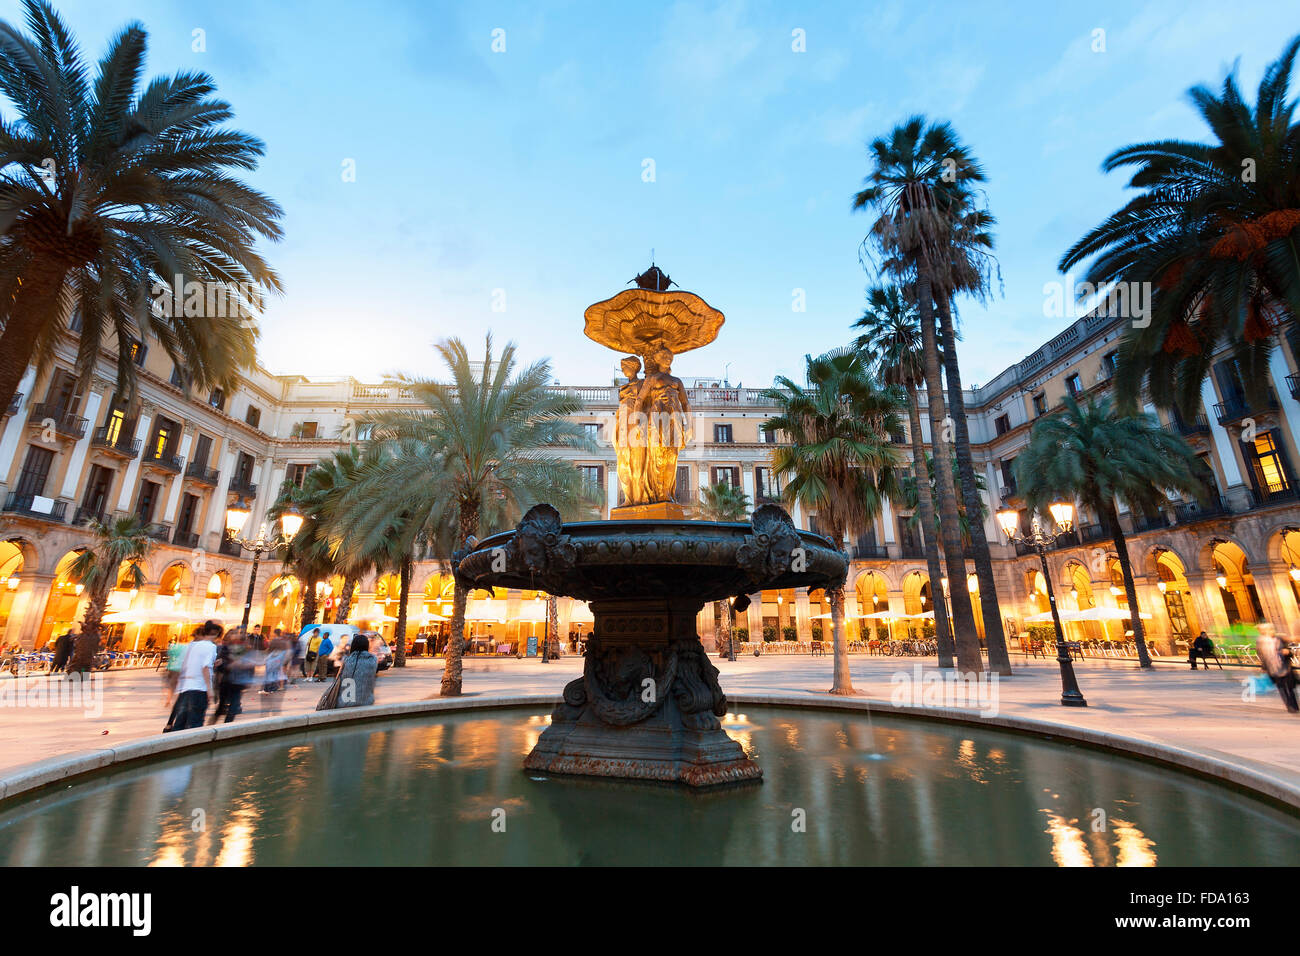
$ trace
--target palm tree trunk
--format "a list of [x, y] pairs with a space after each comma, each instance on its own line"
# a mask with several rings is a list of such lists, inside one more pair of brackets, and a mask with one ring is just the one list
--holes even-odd
[[937, 306], [943, 339], [944, 363], [948, 389], [947, 413], [954, 421], [958, 467], [963, 499], [970, 530], [970, 547], [980, 589], [980, 600], [990, 667], [1002, 676], [1011, 676], [1012, 672], [998, 599], [988, 543], [982, 518], [983, 504], [978, 488], [972, 458], [956, 346], [956, 338], [949, 303], [945, 296], [940, 296]]
[[107, 574], [102, 584], [97, 584], [92, 587], [90, 597], [84, 613], [81, 627], [75, 642], [72, 657], [66, 668], [68, 672], [87, 672], [92, 669], [94, 658], [99, 649], [102, 626], [102, 619], [106, 608], [109, 590]]
[[[831, 615], [833, 642], [833, 682], [829, 694], [849, 697], [856, 694], [851, 681], [844, 617], [845, 601], [845, 592], [843, 586], [826, 591], [831, 607]], [[837, 536], [835, 540], [842, 540], [842, 536]]]
[[315, 623], [318, 607], [316, 592], [317, 579], [308, 579], [303, 592], [303, 598], [300, 616], [300, 632], [309, 625]]
[[358, 582], [354, 577], [347, 577], [340, 598], [340, 602], [336, 611], [334, 624], [346, 624], [351, 608], [352, 601]]
[[560, 642], [558, 632], [558, 599], [553, 595], [548, 595], [547, 602], [547, 635], [546, 633], [547, 646], [543, 650], [544, 654], [550, 651], [549, 642], [554, 641], [558, 646]]
[[1110, 500], [1100, 511], [1104, 516], [1114, 543], [1124, 582], [1126, 597], [1131, 615], [1130, 619], [1139, 661], [1140, 667], [1149, 669], [1153, 666], [1145, 640], [1144, 632], [1125, 535], [1122, 529], [1113, 500]]
[[[941, 373], [933, 311], [932, 286], [928, 263], [924, 251], [918, 264], [917, 294], [923, 343], [925, 373], [940, 527], [945, 562], [948, 572], [953, 627], [958, 669], [965, 673], [982, 673], [983, 666], [969, 593], [965, 587], [966, 575], [961, 527], [952, 472], [952, 453], [950, 442], [944, 438], [944, 409]], [[942, 588], [932, 580], [931, 585], [936, 605], [943, 599]]]
[[730, 656], [730, 644], [732, 637], [732, 630], [730, 602], [726, 600], [714, 602], [714, 610], [716, 643], [719, 656]]
[[[914, 468], [918, 493], [918, 505], [921, 512], [923, 535], [928, 574], [932, 583], [932, 595], [934, 591], [933, 582], [940, 580], [942, 576], [936, 533], [937, 527], [933, 500], [924, 451], [919, 407], [914, 387], [909, 387], [907, 393]], [[935, 617], [935, 633], [939, 668], [950, 668], [954, 666], [954, 645], [945, 601], [933, 602]]]
[[407, 606], [409, 598], [412, 569], [412, 561], [410, 555], [405, 555], [401, 563], [399, 572], [400, 590], [399, 605], [394, 632], [395, 645], [394, 652], [394, 668], [404, 667], [406, 663]]
[[[468, 593], [458, 580], [456, 580], [450, 634], [445, 657], [445, 665], [441, 683], [440, 695], [445, 697], [460, 696], [462, 692], [463, 672], [464, 627]], [[465, 502], [460, 505], [458, 528], [460, 540], [460, 549], [464, 549], [471, 537], [477, 537], [479, 515], [476, 504]]]
[[6, 319], [0, 338], [0, 408], [7, 408], [14, 397], [34, 353], [41, 329], [47, 324], [57, 321], [59, 308], [57, 296], [67, 272], [67, 266], [48, 256], [46, 263], [33, 262], [6, 313]]

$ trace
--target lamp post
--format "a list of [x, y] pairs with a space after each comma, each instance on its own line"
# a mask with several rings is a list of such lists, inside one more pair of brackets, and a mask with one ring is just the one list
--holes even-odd
[[1020, 542], [1032, 548], [1039, 556], [1055, 631], [1062, 686], [1061, 705], [1066, 706], [1087, 706], [1086, 700], [1079, 689], [1064, 636], [1046, 556], [1057, 538], [1069, 533], [1073, 524], [1074, 506], [1067, 502], [1055, 502], [1048, 507], [1057, 528], [1053, 533], [1043, 528], [1037, 515], [1033, 518], [1030, 532], [1023, 534], [1019, 532], [1019, 514], [1013, 509], [1007, 508], [997, 512], [997, 522], [1010, 541]]
[[291, 505], [280, 517], [281, 533], [268, 537], [268, 525], [264, 522], [255, 538], [243, 537], [241, 533], [251, 513], [251, 508], [242, 496], [226, 509], [226, 526], [229, 539], [242, 549], [253, 552], [253, 560], [241, 624], [241, 631], [247, 634], [258, 566], [262, 552], [286, 546], [291, 542], [303, 523], [303, 515]]

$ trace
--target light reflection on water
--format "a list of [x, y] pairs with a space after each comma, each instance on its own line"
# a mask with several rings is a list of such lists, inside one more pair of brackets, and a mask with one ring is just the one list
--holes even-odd
[[[28, 801], [0, 815], [0, 865], [66, 864], [183, 865], [315, 864], [792, 864], [1146, 866], [1155, 865], [1300, 864], [1300, 820], [1210, 783], [1132, 761], [1026, 737], [875, 717], [759, 708], [726, 718], [727, 729], [765, 769], [762, 786], [697, 794], [659, 785], [587, 780], [524, 773], [520, 761], [549, 721], [542, 715], [503, 711], [337, 729], [247, 743], [129, 770]], [[791, 826], [796, 810], [804, 811], [806, 833]]]

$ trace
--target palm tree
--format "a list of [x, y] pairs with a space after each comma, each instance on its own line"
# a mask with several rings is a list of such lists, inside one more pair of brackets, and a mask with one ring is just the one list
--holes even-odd
[[1130, 185], [1141, 192], [1074, 244], [1061, 258], [1063, 272], [1092, 257], [1085, 279], [1097, 287], [1126, 282], [1126, 289], [1152, 289], [1149, 316], [1125, 330], [1114, 381], [1123, 408], [1139, 406], [1144, 379], [1155, 404], [1193, 414], [1199, 409], [1201, 387], [1219, 347], [1234, 349], [1248, 397], [1257, 403], [1266, 396], [1268, 357], [1279, 325], [1300, 315], [1300, 125], [1294, 121], [1295, 100], [1286, 98], [1300, 39], [1296, 37], [1264, 72], [1253, 107], [1244, 100], [1234, 75], [1228, 74], [1218, 95], [1204, 85], [1192, 88], [1188, 96], [1211, 131], [1211, 143], [1168, 140], [1129, 145], [1110, 155], [1102, 165], [1106, 171], [1135, 166]]
[[[589, 510], [590, 494], [576, 468], [556, 452], [593, 447], [581, 426], [567, 418], [580, 410], [579, 400], [552, 392], [550, 363], [541, 361], [519, 368], [514, 344], [508, 344], [496, 357], [489, 333], [482, 362], [471, 360], [464, 343], [454, 337], [436, 345], [451, 375], [450, 383], [408, 379], [404, 382], [425, 408], [375, 416], [373, 437], [390, 457], [390, 508], [434, 515], [453, 525], [458, 551], [477, 541], [480, 531], [504, 527], [538, 502], [549, 502], [564, 515], [579, 515]], [[454, 595], [451, 631], [440, 695], [459, 696], [462, 688], [462, 660], [467, 592], [457, 581]]]
[[1065, 396], [1062, 408], [1034, 424], [1029, 447], [1017, 457], [1014, 467], [1018, 486], [1029, 509], [1041, 512], [1047, 504], [1062, 497], [1073, 498], [1099, 517], [1113, 541], [1123, 576], [1132, 629], [1141, 667], [1151, 668], [1124, 532], [1119, 522], [1116, 501], [1124, 501], [1130, 509], [1154, 512], [1167, 502], [1165, 488], [1200, 495], [1205, 489], [1197, 476], [1199, 463], [1194, 452], [1181, 437], [1170, 433], [1145, 414], [1116, 413], [1107, 398], [1081, 406], [1073, 397]]
[[[815, 358], [807, 357], [806, 388], [782, 375], [763, 395], [781, 410], [762, 427], [786, 433], [790, 444], [773, 449], [771, 460], [775, 474], [787, 476], [781, 495], [789, 507], [798, 503], [815, 515], [836, 549], [843, 549], [845, 534], [859, 535], [878, 517], [884, 499], [898, 497], [896, 471], [901, 457], [888, 436], [901, 427], [901, 396], [896, 388], [878, 386], [871, 378], [858, 351], [846, 347]], [[831, 606], [834, 653], [833, 680], [830, 694], [853, 695], [844, 625], [844, 590], [843, 585], [826, 590]]]
[[[936, 464], [940, 534], [949, 579], [962, 582], [966, 577], [956, 493], [951, 470], [952, 451], [945, 421], [941, 365], [933, 305], [949, 291], [970, 265], [961, 250], [954, 247], [958, 221], [969, 208], [967, 177], [978, 172], [973, 160], [948, 123], [928, 124], [924, 117], [915, 116], [868, 146], [873, 163], [864, 188], [855, 195], [853, 209], [873, 209], [878, 213], [868, 237], [888, 259], [887, 269], [914, 292], [920, 320], [927, 405]], [[969, 593], [958, 586], [951, 591], [951, 607], [958, 666], [967, 673], [982, 673], [983, 667]]]
[[88, 527], [95, 541], [90, 548], [80, 551], [68, 569], [69, 580], [83, 585], [88, 593], [88, 600], [72, 659], [68, 666], [69, 671], [89, 671], [100, 644], [102, 621], [110, 591], [116, 586], [126, 585], [137, 590], [144, 585], [144, 573], [140, 565], [147, 557], [154, 542], [147, 534], [147, 527], [135, 514], [103, 523], [92, 520]]
[[[924, 486], [917, 481], [916, 473], [903, 478], [900, 484], [903, 505], [908, 509], [916, 511], [908, 523], [913, 526], [919, 526], [924, 519], [918, 508], [919, 493]], [[973, 528], [983, 521], [988, 515], [988, 510], [980, 499], [979, 504], [978, 520], [972, 523], [963, 492], [963, 499], [959, 504], [959, 515], [963, 544], [969, 551], [973, 538]], [[933, 455], [926, 455], [925, 460], [927, 480], [932, 495], [935, 483]], [[962, 492], [962, 482], [957, 462], [953, 461], [952, 465], [954, 485]], [[976, 488], [981, 491], [986, 490], [986, 481], [982, 475], [975, 474]], [[930, 531], [932, 535], [937, 532], [937, 526], [932, 525]]]
[[[924, 451], [917, 391], [924, 381], [924, 362], [921, 332], [915, 306], [907, 300], [901, 289], [893, 285], [872, 287], [867, 294], [868, 307], [853, 327], [863, 329], [855, 344], [883, 382], [898, 386], [905, 394], [912, 450], [913, 474], [921, 474], [923, 462], [930, 460]], [[922, 521], [928, 574], [932, 583], [943, 578], [938, 547], [939, 529], [934, 504], [934, 490], [931, 482], [920, 484], [917, 500]], [[934, 603], [936, 641], [939, 667], [953, 667], [954, 644], [944, 601]]]
[[[254, 169], [265, 148], [260, 140], [226, 126], [232, 107], [214, 96], [216, 83], [206, 74], [189, 72], [154, 79], [141, 89], [147, 33], [136, 23], [119, 32], [92, 78], [74, 38], [53, 8], [42, 0], [24, 0], [29, 36], [9, 23], [0, 23], [0, 90], [16, 110], [0, 126], [0, 150], [4, 155], [0, 186], [0, 407], [9, 404], [30, 361], [44, 364], [75, 311], [82, 385], [88, 384], [101, 348], [116, 341], [119, 398], [135, 403], [134, 351], [147, 336], [159, 342], [191, 384], [232, 388], [238, 371], [252, 363], [256, 330], [247, 320], [266, 290], [280, 290], [279, 277], [254, 249], [258, 237], [280, 239], [280, 206], [234, 177], [233, 171]], [[210, 308], [206, 293], [200, 308], [186, 287], [221, 291], [222, 308]], [[166, 294], [179, 286], [186, 294], [180, 303]]]
[[[720, 481], [701, 490], [699, 502], [693, 510], [696, 518], [707, 521], [734, 522], [743, 521], [750, 511], [751, 504], [749, 496], [739, 487], [724, 481]], [[732, 637], [732, 614], [730, 600], [721, 600], [714, 603], [714, 618], [718, 636], [718, 648], [721, 655], [730, 656]]]

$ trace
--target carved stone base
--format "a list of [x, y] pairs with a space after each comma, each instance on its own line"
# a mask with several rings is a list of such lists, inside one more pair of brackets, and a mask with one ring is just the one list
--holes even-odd
[[652, 504], [628, 505], [611, 508], [610, 516], [611, 520], [683, 520], [685, 516], [685, 510], [681, 504], [674, 502], [660, 502]]
[[554, 773], [666, 781], [701, 787], [761, 779], [762, 769], [745, 755], [743, 748], [723, 731], [720, 719], [728, 709], [717, 679], [719, 673], [707, 657], [694, 630], [699, 601], [593, 601], [594, 635], [588, 646], [583, 676], [564, 687], [564, 700], [554, 710], [551, 723], [525, 761], [525, 769]]

